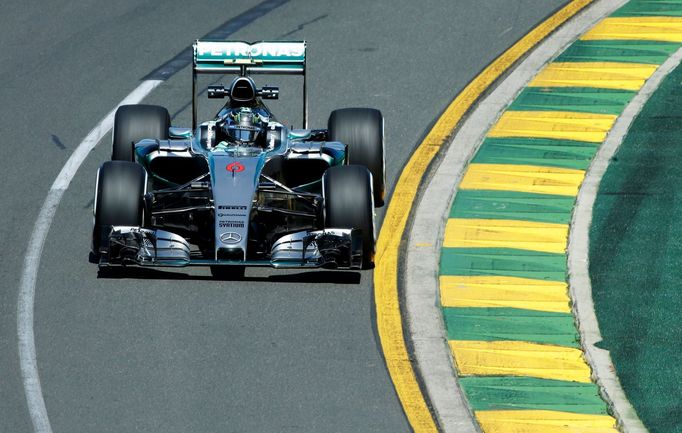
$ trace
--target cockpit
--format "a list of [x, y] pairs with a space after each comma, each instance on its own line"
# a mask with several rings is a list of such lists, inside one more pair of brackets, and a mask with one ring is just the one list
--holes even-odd
[[253, 152], [249, 153], [273, 150], [280, 145], [286, 135], [286, 128], [275, 120], [267, 108], [263, 103], [261, 99], [276, 99], [279, 90], [275, 87], [267, 86], [258, 89], [251, 77], [239, 76], [234, 79], [228, 88], [221, 85], [208, 87], [208, 97], [212, 99], [229, 98], [229, 100], [218, 113], [215, 119], [200, 125], [200, 142], [202, 149], [210, 151], [225, 151], [234, 152], [235, 148], [239, 148], [241, 153], [247, 148], [252, 148]]
[[265, 132], [268, 128], [269, 116], [267, 112], [261, 108], [241, 107], [228, 109], [224, 111], [216, 124], [219, 141], [225, 141], [242, 146], [252, 146], [265, 147]]

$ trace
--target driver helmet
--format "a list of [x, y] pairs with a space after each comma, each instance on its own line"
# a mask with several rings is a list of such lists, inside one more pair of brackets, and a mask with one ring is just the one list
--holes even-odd
[[240, 107], [229, 114], [228, 121], [223, 124], [223, 131], [227, 136], [229, 141], [233, 142], [239, 145], [254, 145], [264, 131], [263, 124], [263, 120], [260, 115], [248, 107]]

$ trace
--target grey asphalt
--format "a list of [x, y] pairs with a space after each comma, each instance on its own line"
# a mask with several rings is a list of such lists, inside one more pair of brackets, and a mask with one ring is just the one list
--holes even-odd
[[[96, 267], [87, 263], [94, 177], [98, 165], [109, 157], [108, 136], [82, 166], [63, 199], [46, 242], [36, 288], [35, 325], [38, 365], [50, 421], [55, 432], [398, 432], [410, 430], [384, 365], [373, 321], [371, 272], [315, 272], [248, 270], [245, 281], [234, 283], [213, 281], [206, 270], [135, 273], [125, 278], [97, 278]], [[233, 20], [260, 2], [181, 1], [49, 2], [5, 0], [0, 18], [0, 125], [2, 140], [0, 207], [2, 249], [0, 255], [0, 432], [32, 432], [19, 372], [16, 332], [16, 300], [24, 251], [38, 211], [50, 185], [72, 151], [95, 124], [150, 73], [185, 49], [195, 39], [232, 22], [232, 39], [306, 39], [309, 43], [309, 88], [312, 126], [324, 126], [331, 109], [347, 106], [373, 106], [383, 111], [387, 127], [387, 178], [390, 190], [411, 151], [452, 98], [488, 63], [561, 4], [560, 0], [376, 2], [289, 1], [253, 20]], [[146, 101], [167, 106], [178, 126], [189, 123], [190, 72], [185, 67], [154, 91]], [[273, 106], [281, 120], [300, 123], [295, 79], [282, 80], [282, 101]]]

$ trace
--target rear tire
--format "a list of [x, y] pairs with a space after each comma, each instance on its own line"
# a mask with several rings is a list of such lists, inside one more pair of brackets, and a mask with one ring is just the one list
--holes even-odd
[[123, 105], [117, 109], [114, 122], [112, 146], [112, 160], [117, 161], [126, 161], [135, 162], [134, 144], [143, 139], [154, 139], [165, 140], [169, 138], [170, 117], [168, 111], [163, 107], [151, 105]]
[[374, 206], [379, 207], [384, 206], [385, 184], [384, 138], [384, 123], [382, 114], [379, 110], [368, 108], [346, 108], [333, 111], [330, 115], [328, 123], [329, 140], [338, 141], [345, 144], [348, 149], [348, 164], [364, 165], [371, 172], [374, 198]]
[[363, 269], [369, 269], [374, 267], [375, 239], [372, 188], [370, 173], [366, 167], [358, 165], [332, 167], [325, 171], [322, 179], [323, 185], [323, 194], [325, 206], [325, 228], [362, 229], [363, 261]]
[[96, 193], [94, 209], [95, 219], [92, 242], [93, 253], [98, 256], [100, 247], [109, 234], [111, 226], [143, 226], [143, 198], [146, 191], [146, 185], [147, 177], [145, 169], [140, 165], [135, 163], [122, 161], [111, 161], [103, 163], [98, 172]]

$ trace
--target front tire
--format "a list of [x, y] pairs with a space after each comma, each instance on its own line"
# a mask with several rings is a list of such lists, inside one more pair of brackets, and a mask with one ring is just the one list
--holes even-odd
[[170, 117], [167, 109], [159, 106], [138, 104], [140, 105], [124, 105], [119, 107], [116, 112], [114, 122], [112, 146], [112, 160], [133, 162], [135, 161], [134, 148], [135, 143], [143, 139], [154, 139], [165, 140], [169, 138]]
[[101, 246], [109, 235], [111, 226], [143, 226], [143, 198], [146, 191], [147, 174], [144, 168], [139, 164], [123, 161], [110, 161], [104, 163], [98, 171], [96, 193], [94, 208], [95, 219], [92, 242], [93, 254], [98, 255]]
[[329, 140], [338, 141], [345, 144], [348, 150], [348, 164], [364, 165], [371, 172], [374, 198], [374, 206], [379, 207], [384, 206], [385, 183], [384, 138], [384, 122], [382, 114], [379, 110], [368, 108], [346, 108], [333, 111], [330, 115], [328, 123]]
[[371, 175], [366, 167], [359, 165], [350, 165], [348, 166], [338, 166], [327, 169], [323, 176], [323, 192], [325, 211], [325, 227], [345, 229], [362, 229], [363, 258], [363, 269], [369, 269], [374, 266], [375, 244], [374, 216]]

